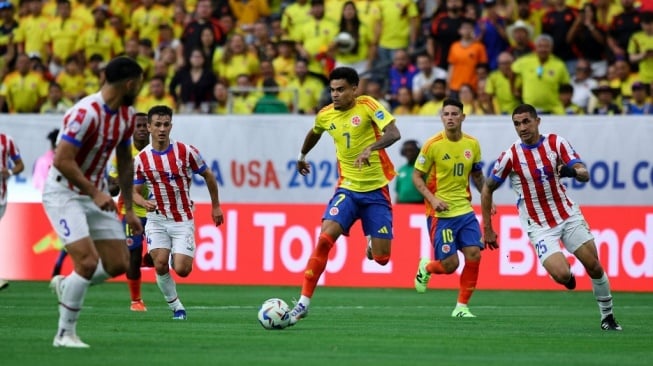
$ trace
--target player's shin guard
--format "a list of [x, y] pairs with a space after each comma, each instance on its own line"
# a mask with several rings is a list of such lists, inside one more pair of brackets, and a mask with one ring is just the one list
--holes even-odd
[[304, 279], [301, 294], [306, 297], [311, 298], [315, 290], [318, 281], [326, 266], [329, 252], [334, 244], [334, 240], [328, 234], [322, 233], [319, 238], [318, 243], [312, 254], [312, 255], [307, 264], [304, 274]]
[[460, 286], [458, 299], [458, 303], [467, 305], [475, 289], [477, 283], [480, 263], [480, 261], [470, 261], [466, 260], [460, 279]]

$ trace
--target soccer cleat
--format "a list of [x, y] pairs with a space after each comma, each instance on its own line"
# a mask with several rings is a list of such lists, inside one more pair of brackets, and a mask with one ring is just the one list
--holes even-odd
[[610, 314], [608, 315], [602, 319], [601, 324], [601, 329], [606, 330], [618, 331], [622, 331], [622, 328], [617, 322], [613, 315], [614, 314]]
[[57, 295], [58, 302], [60, 303], [62, 302], [63, 290], [63, 281], [66, 277], [62, 275], [57, 275], [52, 278], [49, 286], [52, 291]]
[[147, 309], [143, 301], [142, 300], [138, 300], [136, 301], [132, 301], [130, 306], [130, 310], [136, 312], [143, 312], [147, 311]]
[[186, 320], [187, 318], [186, 311], [183, 309], [179, 309], [174, 311], [173, 310], [173, 315], [172, 319], [175, 320]]
[[574, 290], [576, 287], [576, 281], [575, 277], [573, 273], [571, 273], [570, 279], [563, 285], [569, 290]]
[[7, 280], [1, 279], [0, 280], [0, 290], [2, 290], [8, 287], [9, 286], [9, 282]]
[[467, 306], [456, 306], [451, 315], [453, 317], [468, 318], [472, 318], [476, 317], [475, 315], [471, 313], [471, 312]]
[[297, 302], [296, 302], [294, 307], [290, 312], [289, 322], [289, 326], [296, 324], [299, 320], [304, 318], [308, 316], [308, 308], [301, 303]]
[[90, 346], [82, 341], [77, 335], [66, 335], [60, 336], [56, 335], [53, 341], [53, 347], [78, 348], [89, 348]]
[[367, 235], [369, 236], [366, 236], [367, 240], [366, 255], [367, 259], [369, 260], [373, 260], [372, 247], [371, 236]]
[[426, 292], [427, 286], [430, 279], [431, 275], [426, 269], [426, 267], [429, 262], [429, 258], [422, 258], [419, 263], [417, 272], [415, 277], [414, 284], [415, 288], [418, 293], [422, 293]]

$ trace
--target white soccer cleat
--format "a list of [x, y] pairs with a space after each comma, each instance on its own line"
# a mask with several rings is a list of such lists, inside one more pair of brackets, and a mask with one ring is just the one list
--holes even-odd
[[308, 307], [301, 303], [297, 302], [294, 307], [290, 312], [289, 322], [288, 326], [292, 326], [295, 324], [301, 319], [305, 318], [308, 314]]
[[8, 287], [9, 286], [9, 282], [7, 280], [1, 279], [0, 280], [0, 290], [2, 290]]
[[49, 287], [57, 296], [58, 302], [60, 303], [62, 302], [63, 290], [63, 281], [66, 277], [62, 275], [56, 275], [51, 279]]
[[53, 341], [53, 347], [76, 348], [89, 348], [90, 346], [82, 341], [77, 335], [66, 335], [60, 336], [56, 335]]

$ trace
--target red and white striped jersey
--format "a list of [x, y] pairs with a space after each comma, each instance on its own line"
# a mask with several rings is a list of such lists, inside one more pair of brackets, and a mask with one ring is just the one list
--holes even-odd
[[574, 204], [567, 196], [565, 187], [561, 182], [557, 174], [557, 165], [564, 164], [570, 167], [577, 163], [582, 161], [569, 142], [560, 136], [553, 134], [541, 135], [540, 140], [534, 145], [526, 145], [518, 141], [500, 155], [493, 168], [492, 178], [501, 183], [509, 176], [511, 185], [518, 198], [517, 205], [523, 222], [530, 220], [544, 227], [554, 227], [570, 216]]
[[[20, 153], [18, 148], [11, 137], [5, 134], [0, 133], [0, 170], [5, 168], [9, 169], [9, 160], [15, 161], [20, 159]], [[7, 188], [7, 179], [5, 179], [0, 176], [0, 204], [6, 204]]]
[[[122, 106], [116, 111], [110, 110], [105, 104], [100, 92], [84, 97], [65, 114], [62, 128], [58, 140], [64, 140], [79, 148], [75, 158], [84, 176], [100, 190], [106, 190], [106, 183], [105, 170], [109, 159], [115, 147], [119, 144], [123, 144], [129, 146], [135, 125], [134, 118], [135, 111], [132, 107]], [[54, 180], [65, 185], [74, 192], [81, 192], [78, 188], [66, 180], [56, 168], [52, 166], [48, 181]]]
[[134, 184], [146, 184], [150, 193], [148, 200], [155, 199], [159, 213], [177, 222], [186, 221], [193, 219], [193, 210], [190, 192], [192, 174], [200, 174], [208, 168], [198, 149], [191, 145], [171, 140], [169, 147], [164, 151], [156, 151], [151, 144], [144, 148], [134, 159]]

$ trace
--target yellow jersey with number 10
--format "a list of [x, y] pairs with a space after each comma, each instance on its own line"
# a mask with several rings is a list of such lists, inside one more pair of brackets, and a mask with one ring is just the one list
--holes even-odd
[[395, 119], [384, 107], [373, 98], [368, 96], [358, 96], [355, 101], [354, 107], [343, 111], [334, 109], [333, 104], [326, 106], [317, 114], [313, 128], [314, 132], [320, 134], [325, 131], [329, 133], [334, 141], [338, 166], [339, 179], [336, 186], [357, 192], [369, 192], [380, 188], [388, 184], [396, 174], [393, 164], [384, 149], [372, 151], [368, 164], [359, 169], [354, 166], [356, 159], [364, 149], [381, 138], [383, 129]]

